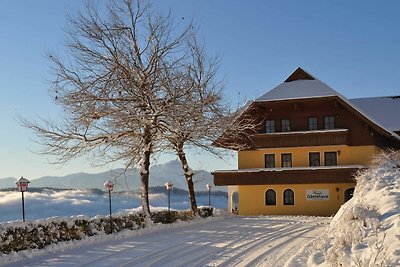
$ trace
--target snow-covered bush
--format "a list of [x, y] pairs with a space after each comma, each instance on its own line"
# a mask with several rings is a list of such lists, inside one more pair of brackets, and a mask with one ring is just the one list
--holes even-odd
[[353, 198], [343, 205], [335, 216], [326, 232], [321, 238], [316, 250], [320, 251], [315, 253], [308, 259], [308, 266], [400, 266], [400, 151], [390, 151], [379, 154], [374, 160], [369, 168], [359, 173], [356, 178], [357, 182]]
[[[27, 249], [42, 248], [50, 244], [66, 241], [82, 239], [87, 236], [106, 234], [111, 232], [110, 223], [110, 219], [103, 216], [89, 218], [82, 216], [77, 217], [63, 218], [53, 218], [46, 220], [31, 221], [23, 223], [9, 223], [4, 225], [0, 225], [0, 253], [9, 253], [13, 251], [18, 251]], [[113, 216], [112, 220], [113, 224], [113, 232], [118, 232], [124, 229], [130, 229], [134, 230], [145, 226], [143, 214], [138, 213], [133, 213], [129, 214]]]
[[214, 209], [212, 207], [208, 206], [206, 206], [198, 208], [198, 212], [199, 216], [203, 218], [213, 216], [214, 212]]
[[[152, 221], [155, 223], [173, 223], [177, 221], [177, 220], [186, 221], [193, 219], [193, 213], [189, 211], [180, 211], [175, 210], [171, 211], [162, 211], [156, 212], [151, 214]], [[205, 218], [213, 215], [213, 208], [209, 207], [200, 207], [202, 208], [198, 208], [198, 212], [199, 216]]]
[[[112, 216], [112, 230], [110, 224], [110, 218], [103, 216], [97, 216], [93, 218], [89, 218], [85, 216], [80, 216], [65, 218], [52, 218], [44, 220], [21, 222], [13, 222], [4, 224], [0, 224], [0, 254], [8, 254], [14, 251], [19, 251], [29, 249], [40, 249], [51, 244], [66, 241], [75, 240], [79, 240], [89, 236], [100, 235], [105, 235], [114, 232], [119, 232], [125, 229], [135, 230], [146, 227], [146, 221], [142, 213], [129, 213], [127, 214], [117, 214]], [[173, 211], [169, 212], [161, 211], [152, 213], [152, 219], [154, 223], [172, 223], [178, 220], [185, 221], [193, 219], [191, 211]], [[203, 214], [205, 217], [212, 216], [212, 208], [205, 207], [199, 210], [199, 214]]]

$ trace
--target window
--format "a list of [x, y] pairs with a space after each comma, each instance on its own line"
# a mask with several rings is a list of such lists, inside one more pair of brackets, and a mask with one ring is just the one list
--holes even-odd
[[281, 154], [281, 167], [292, 167], [292, 155], [289, 153], [285, 154]]
[[286, 132], [290, 131], [290, 123], [289, 119], [282, 119], [281, 122], [282, 132]]
[[286, 189], [284, 192], [284, 205], [294, 205], [294, 194], [293, 190], [290, 189]]
[[266, 128], [266, 133], [274, 133], [275, 131], [275, 121], [273, 120], [266, 120], [266, 124], [265, 122]]
[[265, 168], [274, 168], [275, 166], [275, 155], [273, 154], [265, 154]]
[[335, 125], [334, 116], [324, 116], [324, 129], [335, 129]]
[[344, 202], [346, 202], [352, 198], [354, 193], [354, 188], [348, 188], [350, 189], [346, 189], [344, 192]]
[[317, 118], [318, 117], [308, 117], [308, 129], [311, 130], [316, 130], [318, 129]]
[[325, 152], [324, 154], [325, 162], [325, 166], [333, 166], [337, 165], [337, 153], [335, 152]]
[[276, 205], [276, 194], [274, 190], [270, 189], [268, 189], [265, 194], [265, 204], [268, 205]]
[[318, 152], [310, 152], [309, 155], [309, 166], [320, 166], [320, 153]]

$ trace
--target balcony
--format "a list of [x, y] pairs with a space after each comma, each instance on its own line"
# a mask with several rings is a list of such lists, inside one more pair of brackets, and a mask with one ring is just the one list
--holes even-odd
[[261, 185], [284, 184], [310, 184], [333, 183], [355, 183], [354, 174], [365, 167], [358, 165], [347, 165], [345, 166], [329, 166], [307, 167], [277, 168], [244, 169], [228, 171], [216, 171], [212, 173], [214, 177], [214, 184], [218, 186], [243, 185]]
[[349, 145], [349, 129], [333, 129], [331, 130], [300, 131], [286, 132], [269, 133], [255, 134], [249, 136], [253, 143], [256, 148], [269, 148], [292, 147], [317, 146], [328, 145]]

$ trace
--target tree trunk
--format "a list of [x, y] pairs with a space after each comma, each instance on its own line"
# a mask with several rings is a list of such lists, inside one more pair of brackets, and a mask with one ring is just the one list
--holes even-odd
[[142, 208], [144, 215], [147, 219], [150, 219], [150, 214], [149, 195], [148, 191], [149, 181], [149, 174], [150, 158], [152, 146], [152, 141], [150, 133], [150, 130], [147, 126], [144, 130], [145, 150], [143, 153], [142, 158], [140, 165], [141, 169], [140, 168], [141, 184], [141, 198]]
[[177, 154], [182, 166], [184, 173], [185, 178], [188, 186], [189, 198], [190, 203], [192, 211], [195, 216], [197, 216], [197, 205], [196, 201], [195, 194], [193, 179], [193, 173], [190, 169], [187, 162], [186, 155], [183, 149], [183, 146], [180, 146], [177, 150]]

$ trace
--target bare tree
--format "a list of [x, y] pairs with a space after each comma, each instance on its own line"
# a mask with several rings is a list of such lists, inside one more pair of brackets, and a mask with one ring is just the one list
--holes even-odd
[[234, 111], [229, 112], [225, 112], [223, 118], [220, 122], [220, 127], [222, 131], [218, 132], [219, 136], [216, 137], [213, 143], [214, 146], [239, 151], [243, 150], [254, 149], [253, 136], [254, 135], [263, 131], [265, 121], [268, 116], [269, 112], [262, 106], [257, 105], [254, 101], [248, 101], [245, 105]]
[[193, 61], [180, 75], [180, 79], [171, 87], [175, 90], [180, 90], [183, 88], [190, 88], [190, 93], [183, 98], [176, 100], [174, 106], [169, 111], [169, 117], [166, 126], [163, 130], [167, 148], [173, 150], [180, 160], [186, 182], [188, 187], [190, 205], [194, 216], [198, 213], [193, 180], [193, 173], [189, 166], [184, 148], [188, 143], [195, 142], [199, 142], [200, 146], [204, 146], [204, 144], [198, 140], [206, 137], [201, 134], [204, 134], [208, 128], [206, 121], [206, 109], [210, 109], [207, 103], [215, 92], [208, 92], [206, 84], [202, 85], [199, 80], [195, 80], [194, 74], [198, 74], [197, 62]]
[[103, 10], [89, 3], [84, 12], [69, 18], [68, 38], [65, 58], [49, 53], [49, 58], [52, 63], [54, 77], [52, 91], [55, 101], [63, 110], [64, 120], [58, 123], [48, 120], [33, 122], [25, 119], [21, 119], [23, 125], [33, 130], [38, 137], [38, 142], [43, 145], [43, 153], [56, 156], [55, 163], [65, 163], [76, 157], [90, 153], [98, 164], [106, 164], [117, 161], [123, 162], [126, 170], [131, 167], [140, 166], [142, 207], [145, 216], [149, 217], [150, 213], [148, 191], [150, 157], [160, 149], [161, 136], [160, 125], [165, 119], [167, 111], [172, 109], [176, 102], [186, 94], [187, 89], [172, 92], [168, 86], [176, 77], [177, 70], [182, 67], [181, 61], [187, 61], [188, 41], [193, 35], [192, 25], [180, 26], [174, 23], [170, 15], [164, 15], [154, 11], [147, 1], [135, 0], [113, 1]]
[[[194, 187], [193, 176], [194, 175], [189, 165], [185, 152], [187, 148], [195, 147], [218, 156], [219, 154], [218, 150], [211, 144], [217, 139], [229, 128], [232, 128], [232, 124], [236, 118], [236, 113], [230, 112], [229, 106], [223, 102], [222, 94], [223, 84], [219, 81], [217, 76], [218, 66], [218, 57], [207, 57], [204, 45], [200, 45], [194, 37], [189, 43], [190, 51], [189, 59], [179, 72], [179, 74], [174, 75], [175, 79], [169, 84], [171, 91], [186, 91], [187, 93], [182, 98], [175, 98], [175, 103], [168, 111], [168, 121], [162, 129], [165, 138], [167, 142], [166, 147], [175, 152], [181, 163], [184, 175], [187, 183], [190, 203], [193, 214], [197, 215], [197, 206]], [[238, 126], [234, 128], [238, 131]]]

